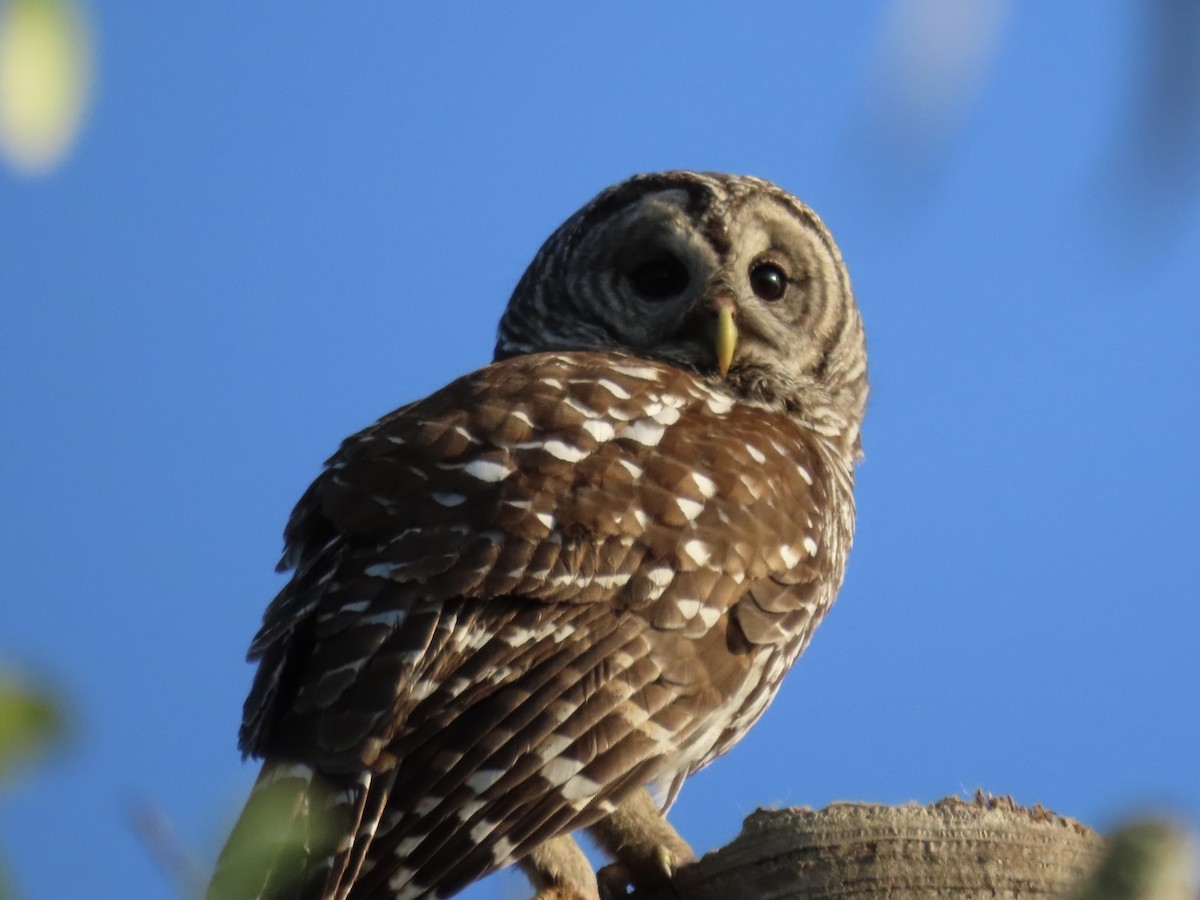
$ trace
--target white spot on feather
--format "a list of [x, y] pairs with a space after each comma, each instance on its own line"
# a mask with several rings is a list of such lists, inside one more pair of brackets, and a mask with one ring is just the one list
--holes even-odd
[[496, 823], [486, 820], [484, 820], [472, 827], [468, 833], [471, 840], [478, 844], [492, 832], [496, 827]]
[[589, 777], [580, 774], [572, 778], [563, 785], [560, 792], [566, 800], [581, 800], [592, 797], [600, 791], [600, 785]]
[[761, 495], [761, 489], [758, 479], [747, 473], [745, 472], [739, 474], [739, 479], [753, 498], [757, 500]]
[[430, 497], [437, 503], [446, 507], [454, 507], [460, 505], [466, 501], [465, 495], [454, 493], [433, 492]]
[[798, 472], [808, 485], [813, 485], [813, 480], [811, 475], [803, 465], [797, 464], [796, 467]]
[[500, 864], [508, 860], [511, 856], [515, 848], [515, 844], [505, 836], [497, 840], [492, 849], [492, 858], [495, 863]]
[[711, 557], [711, 552], [706, 544], [702, 541], [698, 539], [691, 539], [684, 543], [682, 547], [682, 552], [698, 565], [704, 565]]
[[665, 406], [653, 414], [652, 418], [656, 421], [665, 426], [669, 426], [675, 424], [680, 418], [680, 413], [678, 408]]
[[[366, 567], [364, 570], [364, 574], [370, 577], [377, 577], [386, 578], [390, 577], [397, 567], [394, 563], [377, 563]], [[350, 604], [346, 605], [342, 608], [352, 611], [358, 611], [365, 608], [369, 601], [357, 601], [363, 605], [359, 606], [357, 610], [350, 609]]]
[[647, 601], [653, 601], [659, 599], [673, 580], [674, 572], [672, 568], [665, 566], [657, 566], [647, 570], [644, 574], [650, 585], [646, 595]]
[[746, 448], [747, 452], [756, 463], [761, 464], [765, 463], [766, 457], [764, 453], [754, 445], [747, 443]]
[[462, 425], [456, 425], [454, 429], [456, 433], [465, 438], [471, 443], [475, 444], [480, 443], [479, 439], [476, 437]]
[[466, 784], [470, 789], [476, 793], [482, 793], [498, 781], [504, 777], [504, 769], [480, 769], [467, 779]]
[[535, 635], [533, 631], [522, 626], [513, 625], [501, 630], [496, 636], [507, 645], [514, 647], [519, 647], [533, 642]]
[[611, 370], [635, 379], [651, 381], [657, 381], [659, 377], [659, 371], [652, 368], [618, 363], [614, 363], [609, 366]]
[[464, 473], [484, 482], [499, 482], [508, 477], [514, 470], [513, 468], [494, 461], [483, 459], [474, 459], [463, 467]]
[[576, 398], [571, 396], [565, 396], [562, 401], [564, 405], [582, 414], [589, 419], [594, 418], [598, 415], [596, 411], [584, 404]]
[[794, 568], [799, 562], [801, 557], [797, 551], [789, 545], [784, 544], [779, 547], [779, 551], [785, 566], [789, 569]]
[[692, 472], [691, 478], [704, 497], [709, 498], [713, 497], [717, 491], [717, 485], [712, 479], [698, 472]]
[[572, 744], [572, 739], [558, 733], [553, 733], [547, 737], [535, 748], [538, 756], [541, 760], [546, 760], [558, 756]]
[[805, 548], [811, 556], [816, 556], [818, 552], [818, 543], [811, 537], [805, 537], [803, 543]]
[[559, 756], [546, 761], [541, 768], [540, 773], [547, 781], [556, 786], [565, 783], [579, 772], [583, 767], [583, 762]]
[[400, 858], [407, 858], [410, 853], [418, 847], [423, 839], [423, 837], [408, 837], [399, 842], [395, 848], [395, 855]]
[[402, 609], [391, 609], [372, 614], [361, 619], [362, 624], [379, 624], [386, 625], [393, 628], [397, 627], [405, 621], [406, 617], [406, 611]]
[[649, 718], [649, 711], [639, 711], [639, 718], [645, 720], [632, 723], [645, 735], [661, 746], [671, 748], [673, 752], [676, 738], [674, 732]]
[[[388, 879], [388, 885], [390, 889], [398, 894], [402, 890], [411, 886], [412, 880], [415, 873], [412, 869], [405, 867], [398, 867]], [[406, 890], [405, 895], [409, 894]]]
[[675, 601], [679, 611], [686, 619], [690, 619], [696, 616], [699, 612], [702, 605], [700, 599], [691, 598], [681, 598]]
[[602, 443], [612, 439], [615, 433], [615, 430], [611, 423], [603, 420], [595, 419], [590, 419], [583, 423], [581, 427], [586, 431], [597, 441]]
[[712, 393], [706, 399], [706, 404], [711, 412], [715, 415], [723, 416], [733, 409], [734, 403], [732, 399], [721, 394]]
[[433, 812], [442, 802], [442, 798], [431, 795], [427, 795], [419, 800], [413, 807], [413, 813], [419, 816], [424, 816]]
[[642, 467], [628, 459], [619, 459], [618, 461], [631, 475], [635, 480], [641, 477], [644, 471]]
[[572, 463], [577, 462], [587, 457], [588, 453], [576, 447], [571, 446], [562, 441], [557, 439], [553, 439], [542, 444], [543, 449], [555, 457], [561, 460]]
[[673, 570], [667, 566], [660, 565], [649, 569], [644, 572], [648, 580], [653, 584], [659, 587], [665, 588], [673, 580], [674, 574]]
[[599, 379], [597, 383], [604, 388], [616, 398], [622, 400], [627, 400], [633, 396], [617, 383], [607, 379]]
[[696, 501], [681, 497], [676, 497], [675, 501], [680, 510], [688, 521], [694, 520], [704, 508], [704, 504]]
[[649, 447], [655, 447], [661, 439], [665, 431], [665, 426], [651, 420], [642, 419], [631, 423], [623, 428], [618, 436], [622, 438], [627, 438]]
[[600, 587], [607, 590], [624, 586], [628, 581], [630, 577], [630, 573], [619, 573], [611, 575], [596, 575], [592, 581]]

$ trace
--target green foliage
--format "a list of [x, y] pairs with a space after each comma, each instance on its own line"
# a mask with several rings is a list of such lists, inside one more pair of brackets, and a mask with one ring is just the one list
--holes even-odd
[[223, 898], [259, 897], [284, 898], [295, 896], [308, 859], [324, 857], [333, 851], [338, 832], [326, 813], [334, 799], [327, 785], [309, 778], [289, 776], [285, 770], [268, 773], [252, 793], [222, 852], [209, 896]]
[[64, 720], [60, 705], [50, 691], [29, 685], [13, 673], [0, 673], [0, 788], [9, 788], [17, 772], [25, 765], [43, 756], [62, 739], [64, 732]]
[[[0, 672], [0, 790], [11, 788], [22, 770], [44, 756], [63, 741], [66, 729], [61, 704], [49, 689], [32, 686], [13, 672]], [[0, 900], [10, 900], [14, 895], [5, 876], [3, 862], [0, 860]]]

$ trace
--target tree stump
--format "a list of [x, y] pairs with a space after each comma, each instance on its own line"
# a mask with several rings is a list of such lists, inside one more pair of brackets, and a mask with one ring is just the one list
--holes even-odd
[[1050, 813], [1039, 806], [1023, 809], [1008, 798], [977, 795], [973, 802], [950, 797], [928, 806], [913, 804], [898, 807], [840, 802], [820, 811], [801, 809], [759, 810], [747, 817], [740, 835], [729, 844], [678, 872], [672, 890], [641, 891], [631, 895], [639, 900], [837, 900], [885, 897], [889, 900], [1004, 898], [1062, 898], [1099, 866], [1106, 845], [1102, 836], [1073, 820]]

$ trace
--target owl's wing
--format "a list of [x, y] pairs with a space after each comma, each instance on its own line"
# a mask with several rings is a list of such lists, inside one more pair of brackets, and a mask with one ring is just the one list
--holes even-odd
[[525, 853], [546, 838], [594, 822], [631, 790], [655, 778], [673, 786], [722, 751], [764, 710], [802, 635], [821, 617], [828, 602], [826, 482], [819, 455], [784, 415], [752, 415], [678, 371], [609, 353], [525, 356], [484, 368], [349, 439], [298, 505], [286, 532], [294, 578], [271, 605], [251, 651], [260, 661], [241, 736], [247, 753], [313, 764], [346, 795], [335, 819], [351, 830], [332, 856], [329, 896], [372, 897], [421, 896], [419, 884], [449, 892]]

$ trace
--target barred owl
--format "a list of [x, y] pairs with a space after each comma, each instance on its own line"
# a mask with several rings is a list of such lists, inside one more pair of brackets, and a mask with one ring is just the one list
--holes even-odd
[[[609, 888], [664, 880], [693, 853], [663, 817], [685, 779], [733, 746], [764, 711], [839, 591], [854, 526], [853, 476], [867, 391], [864, 333], [843, 262], [826, 228], [810, 209], [768, 181], [731, 175], [671, 172], [633, 177], [604, 191], [553, 232], [519, 282], [500, 321], [494, 362], [387, 416], [345, 441], [291, 513], [281, 567], [293, 576], [268, 608], [249, 654], [259, 663], [239, 734], [242, 752], [265, 763], [209, 889], [212, 897], [446, 898], [491, 871], [517, 861], [544, 898], [597, 898], [597, 879], [570, 833], [587, 827], [616, 861], [602, 880]], [[248, 877], [236, 849], [257, 827], [252, 811], [269, 800], [282, 805], [293, 841]]]

